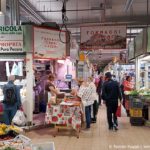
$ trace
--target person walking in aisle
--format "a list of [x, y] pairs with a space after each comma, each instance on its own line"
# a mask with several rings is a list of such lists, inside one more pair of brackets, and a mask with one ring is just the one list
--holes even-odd
[[[103, 85], [102, 92], [102, 99], [105, 101], [107, 109], [107, 117], [109, 128], [109, 130], [114, 130], [112, 129], [118, 130], [117, 125], [118, 127], [118, 123], [116, 113], [118, 106], [118, 99], [122, 100], [122, 97], [119, 85], [117, 82], [117, 81], [112, 80], [112, 76], [110, 72], [107, 72], [105, 75], [105, 81]], [[112, 118], [113, 115], [113, 120]]]
[[101, 105], [101, 97], [102, 91], [102, 87], [104, 80], [103, 76], [100, 76], [97, 88], [97, 92], [99, 99], [99, 105]]
[[85, 110], [86, 127], [86, 131], [88, 129], [90, 129], [91, 119], [91, 106], [93, 105], [92, 94], [92, 90], [88, 83], [84, 81], [80, 82], [81, 85], [77, 94], [81, 99], [83, 105]]
[[3, 90], [4, 98], [3, 102], [4, 106], [4, 120], [5, 124], [10, 125], [12, 121], [12, 120], [15, 115], [17, 111], [17, 110], [21, 108], [21, 104], [20, 91], [20, 87], [15, 85], [14, 82], [15, 78], [16, 77], [12, 75], [10, 76], [9, 76], [8, 80], [9, 80], [7, 84], [5, 85], [4, 86]]
[[91, 121], [92, 123], [96, 123], [98, 110], [98, 96], [96, 90], [96, 86], [93, 81], [93, 77], [89, 77], [88, 79], [89, 85], [92, 91], [92, 97], [91, 97], [94, 103], [93, 104], [91, 107], [91, 118], [92, 116]]

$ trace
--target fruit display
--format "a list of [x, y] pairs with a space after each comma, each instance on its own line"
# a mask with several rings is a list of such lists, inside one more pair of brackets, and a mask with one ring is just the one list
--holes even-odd
[[0, 124], [0, 141], [6, 140], [10, 140], [14, 138], [21, 132], [23, 131], [21, 129], [17, 127], [12, 125], [8, 126], [5, 124]]
[[20, 135], [18, 136], [12, 140], [6, 141], [1, 141], [0, 144], [0, 150], [32, 150], [31, 147], [30, 139], [29, 141], [28, 138], [22, 135]]

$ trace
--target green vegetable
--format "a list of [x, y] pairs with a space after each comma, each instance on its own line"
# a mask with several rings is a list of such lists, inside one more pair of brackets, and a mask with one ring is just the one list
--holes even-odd
[[3, 150], [15, 150], [17, 149], [10, 147], [8, 147]]
[[131, 90], [130, 95], [137, 96], [139, 93], [135, 90], [133, 91], [132, 92]]

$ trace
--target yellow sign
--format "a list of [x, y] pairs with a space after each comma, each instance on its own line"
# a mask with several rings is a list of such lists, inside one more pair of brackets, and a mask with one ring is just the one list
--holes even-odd
[[79, 60], [81, 61], [85, 61], [85, 57], [84, 53], [80, 53], [79, 56]]

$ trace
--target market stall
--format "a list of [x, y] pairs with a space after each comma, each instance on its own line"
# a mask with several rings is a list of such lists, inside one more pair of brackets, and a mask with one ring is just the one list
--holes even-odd
[[[1, 69], [0, 78], [0, 101], [4, 100], [3, 99], [3, 96], [2, 89], [5, 83], [6, 85], [8, 78], [8, 76], [13, 75], [14, 75], [16, 79], [14, 83], [20, 87], [21, 101], [25, 112], [27, 116], [27, 120], [30, 121], [30, 115], [27, 113], [31, 110], [29, 108], [27, 111], [27, 104], [29, 100], [28, 97], [26, 100], [26, 92], [27, 88], [26, 88], [28, 77], [28, 73], [27, 71], [29, 67], [29, 63], [26, 61], [28, 56], [28, 55], [25, 50], [26, 42], [24, 45], [24, 37], [26, 36], [23, 36], [24, 30], [26, 30], [26, 28], [22, 26], [1, 26], [2, 31], [1, 29], [0, 35], [3, 35], [1, 36], [0, 37], [0, 54], [1, 52], [0, 59], [0, 71]], [[1, 120], [2, 122], [4, 121], [2, 120]]]
[[[138, 118], [143, 119], [146, 121], [146, 124], [149, 124], [150, 116], [149, 96], [150, 82], [149, 77], [149, 70], [150, 66], [149, 61], [149, 27], [148, 29], [144, 29], [135, 39], [134, 41], [129, 44], [129, 59], [130, 61], [134, 61], [136, 66], [136, 89], [135, 91], [131, 91], [131, 95], [130, 99], [131, 103], [135, 103], [134, 102], [138, 104], [137, 108], [133, 110], [130, 113], [133, 117], [138, 116]], [[133, 111], [135, 114], [133, 115]]]
[[58, 129], [58, 130], [62, 128], [70, 128], [70, 127], [76, 131], [77, 131], [77, 138], [79, 138], [79, 134], [81, 126], [81, 117], [83, 113], [82, 112], [82, 107], [80, 99], [76, 97], [69, 96], [68, 98], [68, 96], [63, 99], [62, 99], [60, 103], [53, 103], [52, 105], [50, 101], [47, 106], [47, 110], [45, 120], [47, 124], [54, 124], [56, 129], [57, 127]]

